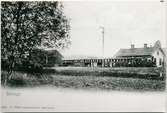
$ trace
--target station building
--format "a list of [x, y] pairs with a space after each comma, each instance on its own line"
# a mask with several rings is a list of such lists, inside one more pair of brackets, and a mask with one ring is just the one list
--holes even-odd
[[71, 66], [96, 67], [161, 67], [165, 65], [166, 65], [166, 49], [161, 47], [161, 45], [160, 41], [156, 41], [154, 45], [155, 46], [149, 47], [148, 48], [147, 44], [143, 44], [145, 45], [141, 48], [135, 48], [135, 45], [133, 44], [132, 43], [131, 48], [125, 49], [121, 49], [113, 56], [115, 57], [107, 58], [77, 58], [64, 59], [63, 61], [63, 65], [66, 66]]
[[149, 61], [149, 58], [152, 58], [156, 64], [156, 67], [160, 67], [165, 63], [166, 53], [165, 49], [161, 47], [161, 45], [160, 41], [156, 41], [153, 47], [148, 47], [147, 43], [146, 45], [145, 43], [143, 48], [135, 48], [135, 45], [133, 44], [132, 43], [131, 48], [127, 49], [120, 49], [115, 55], [116, 58], [148, 58]]

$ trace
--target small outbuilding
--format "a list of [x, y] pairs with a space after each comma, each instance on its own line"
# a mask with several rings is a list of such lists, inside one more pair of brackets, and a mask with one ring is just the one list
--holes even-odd
[[52, 67], [58, 65], [60, 65], [62, 63], [62, 59], [63, 57], [60, 52], [54, 49], [55, 50], [50, 50], [38, 49], [34, 49], [30, 54], [30, 59], [35, 61], [36, 62], [37, 62], [44, 65], [44, 66], [48, 67]]

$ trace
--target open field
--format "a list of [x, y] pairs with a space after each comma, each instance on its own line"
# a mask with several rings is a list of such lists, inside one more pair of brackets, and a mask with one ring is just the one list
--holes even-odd
[[129, 67], [117, 68], [108, 68], [90, 67], [57, 67], [53, 68], [58, 75], [59, 76], [55, 76], [55, 74], [52, 74], [54, 85], [57, 86], [65, 87], [93, 89], [93, 88], [98, 89], [117, 90], [136, 91], [161, 91], [165, 90], [165, 84], [164, 75], [163, 73], [161, 78], [160, 72], [161, 73], [162, 73], [162, 69], [153, 67], [151, 68], [143, 68], [137, 67], [139, 68], [134, 67], [128, 68]]
[[[32, 87], [42, 85], [50, 85], [58, 88], [62, 88], [83, 89], [95, 89], [106, 90], [127, 91], [164, 91], [165, 89], [165, 79], [153, 78], [159, 76], [159, 74], [160, 70], [156, 68], [108, 68], [99, 68], [83, 67], [85, 68], [77, 67], [59, 67], [51, 69], [46, 69], [43, 74], [43, 76], [37, 75], [33, 75], [27, 74], [26, 77], [24, 73], [16, 72], [9, 84], [11, 86], [16, 86]], [[2, 76], [4, 76], [6, 72], [2, 72]]]
[[137, 78], [154, 79], [162, 79], [166, 76], [165, 75], [162, 68], [150, 67], [126, 67], [112, 68], [108, 68], [92, 67], [56, 67], [52, 68], [54, 71], [54, 73], [66, 75], [81, 76], [106, 76], [123, 77], [128, 77]]
[[52, 75], [53, 77], [53, 85], [59, 87], [67, 88], [84, 89], [98, 89], [107, 90], [132, 91], [164, 91], [165, 89], [165, 81], [159, 80], [150, 80], [135, 78], [130, 78], [112, 77], [106, 77], [98, 76], [100, 77], [94, 76], [74, 76], [56, 75]]
[[72, 67], [68, 66], [70, 67], [66, 66], [68, 67], [52, 67], [52, 69], [54, 69], [58, 71], [70, 70], [81, 71], [86, 71], [90, 72], [95, 71], [101, 72], [102, 71], [119, 71], [128, 72], [130, 71], [137, 72], [141, 73], [139, 72], [148, 73], [157, 73], [160, 68], [154, 67], [102, 67], [104, 68], [98, 67]]

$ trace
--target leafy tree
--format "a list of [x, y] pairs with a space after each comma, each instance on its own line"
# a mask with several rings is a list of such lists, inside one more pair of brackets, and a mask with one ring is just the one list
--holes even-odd
[[13, 70], [18, 59], [22, 59], [26, 57], [33, 49], [38, 47], [55, 48], [63, 48], [70, 44], [69, 36], [69, 32], [70, 28], [68, 19], [65, 15], [63, 11], [63, 6], [62, 2], [52, 1], [54, 2], [23, 2], [19, 1], [9, 2], [3, 1], [5, 2], [1, 2], [1, 53], [2, 59], [7, 59], [9, 63], [8, 68], [8, 75], [6, 79], [6, 80], [10, 79], [10, 76]]

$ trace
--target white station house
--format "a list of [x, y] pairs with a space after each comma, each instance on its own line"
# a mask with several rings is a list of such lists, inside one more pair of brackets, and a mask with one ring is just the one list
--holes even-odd
[[127, 58], [131, 57], [134, 58], [138, 57], [136, 58], [142, 57], [140, 58], [149, 57], [151, 58], [152, 57], [154, 58], [156, 63], [156, 67], [161, 67], [165, 62], [166, 58], [165, 60], [166, 56], [165, 58], [166, 54], [166, 49], [162, 49], [161, 46], [161, 45], [160, 41], [156, 41], [153, 47], [148, 47], [147, 44], [146, 45], [145, 43], [143, 48], [135, 48], [135, 46], [136, 45], [132, 44], [130, 49], [121, 49], [116, 53], [115, 57], [118, 58]]

